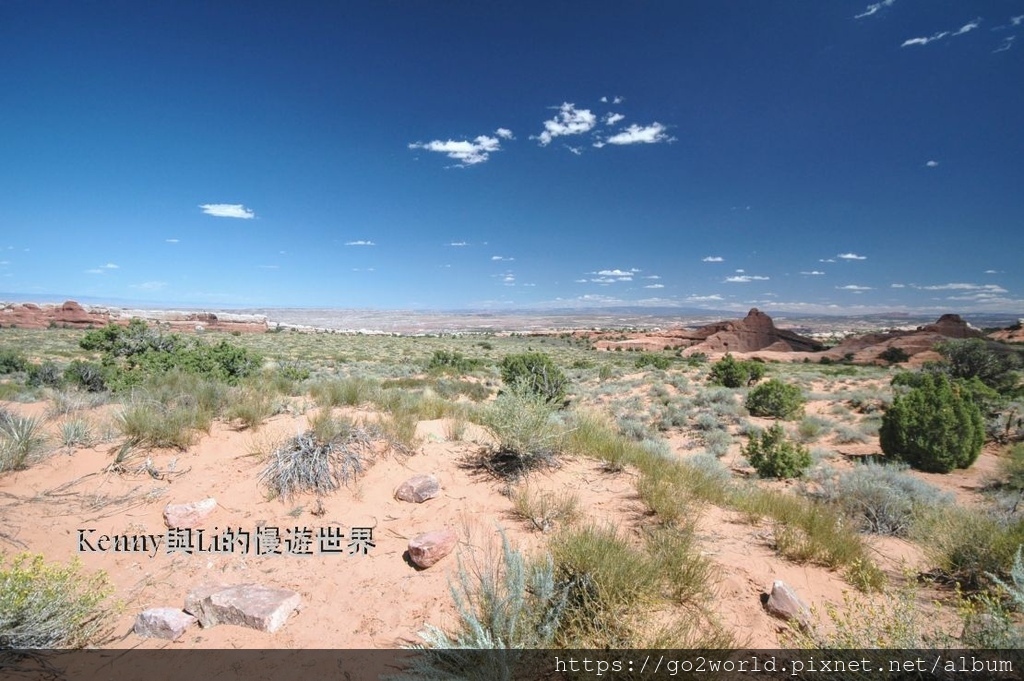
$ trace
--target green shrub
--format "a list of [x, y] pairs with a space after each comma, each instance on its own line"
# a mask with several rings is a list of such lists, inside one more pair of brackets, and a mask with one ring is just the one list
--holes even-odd
[[777, 379], [772, 379], [756, 387], [748, 394], [745, 405], [752, 415], [785, 419], [792, 419], [802, 414], [805, 400], [799, 387], [787, 384]]
[[981, 508], [954, 506], [937, 508], [923, 515], [915, 525], [914, 538], [923, 547], [936, 576], [950, 583], [956, 582], [970, 592], [992, 585], [993, 578], [1005, 579], [1011, 576], [1016, 551], [1024, 542], [1024, 517], [1010, 520], [994, 517]]
[[904, 395], [897, 396], [884, 415], [879, 434], [881, 448], [886, 455], [905, 462], [914, 468], [929, 472], [947, 473], [957, 468], [967, 468], [978, 458], [984, 442], [985, 424], [978, 407], [943, 375], [920, 374], [920, 386], [913, 388]]
[[0, 554], [0, 649], [54, 649], [79, 648], [98, 642], [110, 633], [110, 609], [104, 603], [113, 590], [103, 572], [91, 576], [83, 575], [79, 561], [72, 561], [65, 565], [46, 563], [42, 555], [21, 554], [9, 561]]
[[1020, 354], [978, 337], [973, 339], [953, 339], [937, 344], [935, 348], [945, 359], [944, 371], [952, 378], [969, 380], [976, 377], [986, 385], [1001, 393], [1011, 392], [1018, 386], [1019, 378], [1016, 370], [1020, 368], [1022, 363]]
[[427, 366], [428, 371], [446, 372], [462, 374], [468, 373], [481, 368], [485, 366], [485, 362], [479, 359], [465, 357], [461, 352], [445, 350], [441, 349], [434, 352]]
[[539, 465], [552, 464], [559, 448], [562, 431], [553, 421], [554, 409], [544, 398], [519, 384], [503, 392], [481, 412], [481, 423], [496, 440], [496, 446], [483, 463], [496, 474], [514, 478]]
[[891, 346], [879, 354], [878, 358], [892, 364], [907, 362], [910, 358], [909, 354], [901, 348], [895, 346]]
[[50, 361], [45, 361], [40, 364], [29, 364], [27, 372], [27, 379], [26, 383], [30, 386], [35, 387], [43, 386], [50, 387], [60, 387], [63, 383], [63, 374], [57, 365]]
[[743, 454], [761, 477], [768, 478], [791, 478], [800, 476], [804, 470], [810, 466], [812, 461], [808, 449], [787, 439], [783, 428], [775, 423], [772, 427], [758, 435], [751, 436], [746, 447], [741, 450]]
[[635, 366], [638, 369], [642, 369], [648, 366], [661, 370], [669, 369], [671, 362], [671, 358], [667, 356], [654, 353], [644, 352], [636, 359]]
[[737, 388], [754, 384], [765, 375], [765, 367], [763, 363], [754, 361], [737, 361], [731, 354], [727, 353], [722, 359], [712, 365], [709, 382], [729, 388]]
[[63, 375], [64, 381], [71, 385], [77, 386], [90, 392], [102, 392], [106, 390], [105, 372], [102, 366], [95, 363], [78, 360], [74, 360], [65, 370]]
[[20, 417], [0, 408], [0, 472], [11, 470], [20, 470], [25, 468], [37, 458], [42, 456], [46, 448], [47, 439], [42, 430], [42, 422], [39, 418], [31, 417]]
[[542, 353], [533, 352], [505, 356], [500, 366], [502, 380], [506, 386], [520, 385], [550, 403], [558, 403], [565, 400], [568, 382], [566, 376], [550, 357]]
[[0, 349], [0, 374], [9, 374], [27, 371], [29, 363], [21, 353], [14, 350], [4, 349]]

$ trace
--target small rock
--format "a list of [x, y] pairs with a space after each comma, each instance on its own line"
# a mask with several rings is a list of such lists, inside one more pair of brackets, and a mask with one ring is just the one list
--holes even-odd
[[213, 497], [185, 504], [168, 504], [165, 508], [163, 513], [165, 525], [169, 528], [193, 528], [201, 525], [204, 519], [213, 513], [217, 506], [217, 501]]
[[766, 610], [772, 615], [787, 621], [796, 620], [799, 625], [805, 628], [810, 624], [811, 618], [810, 608], [796, 593], [791, 587], [781, 580], [775, 580], [771, 592], [765, 604]]
[[408, 546], [408, 551], [411, 561], [421, 568], [427, 568], [433, 565], [446, 556], [453, 550], [457, 542], [457, 538], [454, 532], [446, 529], [429, 532], [419, 535], [410, 540]]
[[395, 493], [395, 497], [400, 500], [412, 503], [421, 503], [429, 499], [436, 497], [440, 492], [440, 487], [439, 480], [433, 475], [425, 474], [411, 477], [399, 486]]
[[175, 640], [181, 637], [188, 628], [197, 622], [197, 618], [190, 615], [177, 608], [163, 607], [145, 610], [137, 616], [133, 630], [137, 635], [147, 638], [160, 638], [170, 640]]
[[186, 610], [196, 616], [203, 628], [223, 624], [231, 624], [248, 627], [269, 633], [273, 633], [282, 627], [290, 615], [301, 607], [301, 598], [298, 593], [290, 590], [263, 586], [255, 584], [243, 584], [232, 586], [222, 586], [204, 585], [192, 590], [186, 598]]

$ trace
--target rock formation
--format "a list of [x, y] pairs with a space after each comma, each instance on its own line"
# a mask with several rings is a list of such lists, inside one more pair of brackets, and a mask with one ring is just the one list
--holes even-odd
[[267, 318], [262, 315], [163, 310], [131, 310], [112, 307], [83, 306], [74, 301], [67, 301], [61, 304], [0, 303], [0, 326], [36, 329], [54, 326], [62, 328], [80, 328], [101, 327], [111, 323], [127, 325], [132, 318], [140, 318], [150, 323], [160, 324], [174, 331], [220, 331], [265, 332], [268, 328]]

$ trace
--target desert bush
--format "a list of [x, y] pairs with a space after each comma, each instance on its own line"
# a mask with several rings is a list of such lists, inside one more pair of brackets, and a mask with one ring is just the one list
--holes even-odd
[[728, 352], [722, 359], [712, 365], [709, 378], [711, 383], [729, 388], [737, 388], [754, 384], [765, 375], [765, 367], [763, 363], [752, 361], [738, 361]]
[[347, 420], [334, 418], [328, 410], [324, 410], [311, 422], [308, 430], [287, 440], [270, 453], [267, 463], [258, 476], [258, 481], [266, 486], [272, 497], [290, 499], [301, 493], [311, 492], [319, 497], [330, 493], [349, 483], [366, 470], [372, 463], [375, 452], [375, 442], [381, 439], [380, 431], [356, 426]]
[[63, 378], [66, 383], [76, 386], [90, 392], [102, 392], [106, 390], [106, 382], [104, 369], [100, 364], [78, 360], [74, 360], [64, 371]]
[[913, 537], [924, 547], [926, 556], [933, 568], [933, 575], [949, 583], [958, 583], [969, 592], [992, 586], [993, 578], [1006, 579], [1010, 577], [1015, 554], [1019, 546], [1024, 543], [1024, 518], [1009, 520], [992, 516], [981, 508], [954, 506], [936, 508], [922, 515], [914, 527]]
[[554, 407], [542, 396], [524, 384], [513, 384], [481, 411], [481, 424], [496, 439], [496, 445], [484, 462], [492, 471], [500, 475], [514, 478], [540, 465], [550, 465], [554, 463], [562, 431], [554, 421]]
[[46, 453], [47, 439], [42, 430], [42, 423], [40, 419], [32, 417], [21, 417], [0, 408], [0, 472], [11, 470], [22, 470]]
[[63, 383], [63, 374], [59, 367], [51, 361], [47, 360], [39, 364], [31, 364], [28, 366], [26, 384], [32, 387], [38, 387], [42, 386], [56, 388], [60, 387]]
[[803, 418], [798, 426], [798, 433], [801, 439], [805, 442], [812, 442], [818, 439], [832, 428], [832, 422], [826, 419], [814, 416], [808, 416]]
[[751, 436], [747, 444], [741, 451], [762, 478], [791, 478], [800, 476], [811, 463], [811, 457], [806, 447], [788, 440], [782, 427], [775, 423], [772, 427], [757, 436]]
[[823, 469], [812, 478], [819, 486], [814, 496], [840, 509], [848, 516], [854, 519], [862, 530], [870, 533], [906, 537], [910, 536], [913, 524], [922, 512], [950, 504], [953, 496], [941, 492], [938, 488], [905, 473], [907, 467], [901, 464], [887, 465], [868, 463], [842, 473]]
[[668, 369], [671, 365], [672, 361], [670, 357], [659, 354], [647, 352], [642, 352], [635, 362], [635, 368], [640, 369], [648, 367], [652, 367], [656, 369], [663, 370]]
[[309, 393], [320, 408], [330, 408], [342, 406], [359, 406], [369, 401], [377, 389], [377, 384], [367, 379], [359, 377], [336, 379], [317, 382], [310, 386]]
[[951, 339], [938, 344], [934, 347], [945, 358], [945, 365], [941, 367], [951, 378], [967, 380], [976, 378], [989, 387], [1000, 393], [1011, 393], [1018, 387], [1019, 379], [1017, 371], [1021, 366], [1021, 356], [1012, 350], [1001, 348], [998, 344], [978, 338], [972, 339]]
[[195, 440], [197, 430], [208, 430], [211, 420], [210, 414], [202, 412], [195, 404], [180, 404], [168, 406], [141, 396], [136, 396], [115, 415], [115, 422], [121, 433], [136, 446], [163, 447], [173, 447], [185, 451]]
[[920, 387], [913, 388], [905, 394], [896, 397], [884, 416], [879, 434], [881, 449], [888, 455], [917, 469], [930, 472], [947, 473], [956, 468], [968, 468], [980, 454], [984, 441], [984, 422], [977, 406], [969, 399], [962, 396], [945, 376], [922, 374]]
[[27, 371], [29, 364], [25, 357], [20, 352], [9, 349], [0, 349], [0, 374], [7, 374], [18, 373]]
[[242, 428], [256, 429], [267, 419], [277, 412], [274, 398], [268, 391], [255, 387], [248, 387], [240, 389], [236, 389], [230, 404], [226, 409], [224, 414], [227, 419], [240, 421]]
[[1021, 493], [1024, 497], [1024, 443], [1018, 443], [1007, 449], [1004, 457], [999, 460], [999, 472], [1003, 484], [1011, 490]]
[[723, 457], [727, 452], [732, 443], [732, 437], [727, 431], [721, 430], [714, 430], [703, 433], [701, 439], [707, 453], [717, 458]]
[[502, 361], [500, 367], [502, 381], [507, 386], [519, 385], [542, 398], [549, 403], [559, 403], [565, 400], [568, 382], [565, 375], [549, 356], [542, 353], [533, 352], [506, 356]]
[[906, 351], [901, 348], [895, 346], [891, 346], [879, 354], [878, 358], [891, 364], [904, 363], [908, 361], [910, 357]]
[[60, 439], [61, 443], [64, 447], [71, 448], [80, 446], [85, 447], [89, 447], [96, 443], [97, 439], [93, 432], [91, 424], [83, 419], [78, 418], [62, 421], [59, 427]]
[[428, 362], [427, 367], [428, 371], [447, 373], [466, 374], [486, 366], [486, 362], [480, 359], [466, 357], [461, 352], [441, 349], [435, 351]]
[[0, 553], [0, 649], [56, 649], [79, 648], [101, 641], [111, 633], [111, 607], [104, 603], [113, 591], [104, 573], [83, 575], [79, 561], [72, 561], [64, 565], [46, 562], [42, 555], [21, 554], [9, 560]]
[[845, 425], [839, 425], [835, 430], [835, 441], [840, 444], [863, 444], [869, 442], [869, 437], [856, 427]]
[[805, 400], [799, 387], [787, 384], [774, 378], [752, 389], [746, 398], [745, 405], [752, 415], [785, 419], [792, 419], [802, 414]]
[[516, 515], [530, 523], [536, 529], [546, 533], [558, 526], [571, 523], [579, 517], [580, 513], [579, 499], [577, 495], [569, 493], [560, 494], [549, 491], [534, 492], [525, 484], [519, 487], [515, 492], [512, 499]]

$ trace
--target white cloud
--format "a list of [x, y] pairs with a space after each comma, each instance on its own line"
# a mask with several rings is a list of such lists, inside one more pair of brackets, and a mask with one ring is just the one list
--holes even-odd
[[613, 104], [620, 104], [625, 101], [625, 98], [621, 96], [615, 96], [612, 101]]
[[746, 271], [743, 269], [735, 269], [737, 270], [733, 270], [737, 273], [743, 273]]
[[456, 247], [464, 247], [469, 245], [468, 242], [462, 241], [458, 241], [460, 242], [453, 242], [449, 243], [449, 246]]
[[934, 160], [928, 160], [925, 165], [930, 168], [933, 168], [939, 166], [939, 162], [938, 162]]
[[1009, 36], [1004, 38], [1002, 43], [994, 50], [993, 49], [993, 54], [1003, 52], [1009, 50], [1013, 45], [1014, 39], [1015, 41], [1015, 36]]
[[582, 279], [578, 279], [574, 280], [574, 283], [588, 283], [589, 280], [584, 278]]
[[494, 132], [497, 136], [503, 139], [510, 140], [514, 139], [512, 131], [506, 128], [499, 128]]
[[624, 120], [625, 116], [621, 114], [617, 113], [609, 113], [604, 116], [603, 120], [604, 124], [610, 126]]
[[104, 269], [110, 270], [115, 269], [119, 269], [119, 266], [115, 264], [111, 263], [108, 263], [100, 267]]
[[702, 262], [723, 262], [724, 258], [720, 256], [707, 256], [702, 258]]
[[835, 263], [836, 261], [835, 259], [829, 258], [827, 259], [819, 259], [819, 262], [824, 263]]
[[644, 279], [653, 280], [659, 280], [662, 278], [658, 275], [648, 275], [643, 277]]
[[839, 286], [835, 287], [840, 290], [857, 291], [861, 291], [872, 290], [872, 287], [861, 286], [850, 284], [852, 285]]
[[688, 302], [699, 302], [720, 301], [724, 300], [722, 296], [717, 294], [711, 294], [713, 295], [701, 296], [691, 296], [685, 299], [687, 303]]
[[344, 246], [373, 246], [377, 245], [372, 241], [366, 240], [356, 240], [354, 241], [345, 242]]
[[660, 289], [664, 288], [664, 284], [650, 284], [652, 285], [647, 285], [643, 287], [646, 289]]
[[1007, 293], [1007, 290], [995, 284], [987, 284], [983, 285], [967, 283], [948, 283], [948, 284], [925, 286], [915, 286], [915, 288], [932, 291], [945, 290], [970, 291], [983, 291], [991, 293]]
[[989, 269], [984, 271], [984, 274], [999, 274], [1000, 272], [996, 270]]
[[979, 27], [981, 22], [981, 18], [980, 17], [962, 26], [959, 30], [958, 30], [952, 34], [955, 37], [969, 32]]
[[627, 145], [641, 143], [653, 143], [670, 142], [676, 140], [665, 133], [666, 127], [656, 121], [650, 125], [642, 128], [634, 124], [628, 127], [624, 131], [610, 137], [605, 141], [609, 144], [622, 145]]
[[855, 18], [862, 18], [874, 15], [884, 7], [891, 7], [895, 2], [895, 0], [882, 0], [880, 2], [868, 5], [864, 12], [854, 17]]
[[[418, 142], [409, 144], [408, 149], [418, 149], [445, 154], [447, 157], [460, 162], [454, 167], [465, 167], [485, 162], [489, 159], [490, 154], [501, 150], [500, 141], [497, 137], [492, 137], [485, 135], [481, 135], [470, 141], [458, 141], [449, 139], [445, 141], [435, 140], [425, 143]], [[507, 130], [503, 128], [498, 130]]]
[[770, 279], [770, 277], [753, 275], [741, 275], [737, 276], [732, 276], [725, 279], [725, 283], [748, 283], [752, 281], [765, 281]]
[[907, 287], [903, 284], [899, 283], [893, 283], [892, 285], [891, 283], [891, 288], [903, 288]]
[[801, 271], [800, 274], [805, 275], [824, 275], [825, 273], [821, 271], [813, 270], [815, 271]]
[[200, 207], [204, 214], [210, 215], [216, 217], [223, 217], [243, 219], [253, 219], [255, 215], [253, 211], [244, 207], [242, 204], [201, 204]]
[[505, 262], [509, 261], [513, 261], [516, 259], [513, 257], [506, 257], [498, 255], [491, 256], [491, 261], [500, 261]]
[[568, 145], [562, 145], [568, 150], [575, 155], [580, 156], [582, 155], [583, 147], [575, 147]]
[[616, 277], [628, 277], [632, 278], [633, 274], [640, 272], [640, 269], [632, 268], [628, 271], [619, 269], [603, 270], [593, 273], [601, 276]]
[[175, 244], [179, 243], [180, 240], [176, 238], [170, 238], [165, 240], [166, 243]]
[[904, 47], [918, 45], [926, 45], [931, 42], [941, 39], [949, 35], [949, 31], [945, 31], [934, 34], [930, 37], [915, 38], [906, 40], [900, 47]]
[[597, 122], [596, 116], [588, 109], [576, 109], [575, 104], [566, 102], [557, 108], [559, 112], [555, 117], [543, 123], [545, 130], [539, 135], [530, 137], [538, 140], [541, 146], [547, 146], [556, 137], [568, 135], [574, 135], [587, 133], [595, 127]]
[[100, 275], [104, 274], [104, 270], [100, 269], [89, 269], [84, 271], [84, 273], [96, 275]]
[[843, 253], [836, 256], [838, 258], [846, 260], [865, 260], [868, 258], [865, 256], [861, 256], [857, 254], [853, 253]]
[[1024, 20], [1024, 15], [1019, 15], [1017, 16], [1011, 17], [1011, 25], [1016, 26], [1021, 25]]
[[138, 284], [130, 285], [130, 288], [141, 290], [153, 291], [162, 289], [167, 286], [167, 282], [159, 281], [150, 281]]

